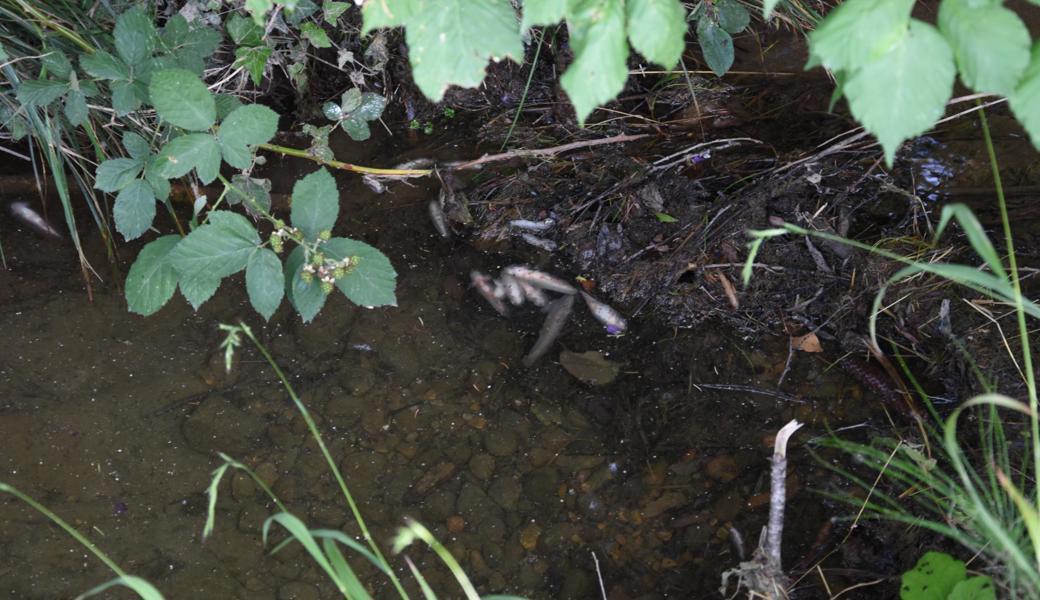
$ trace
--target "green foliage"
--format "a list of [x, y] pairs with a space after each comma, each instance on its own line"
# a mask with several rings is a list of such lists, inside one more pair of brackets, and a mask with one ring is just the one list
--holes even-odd
[[732, 36], [744, 30], [750, 22], [750, 16], [746, 9], [735, 0], [719, 0], [712, 2], [700, 2], [690, 17], [696, 21], [696, 33], [705, 61], [715, 74], [721, 77], [731, 68], [734, 58], [734, 50]]
[[625, 21], [624, 3], [620, 0], [582, 0], [568, 5], [568, 30], [575, 59], [559, 80], [575, 108], [579, 121], [583, 121], [595, 107], [612, 99], [621, 92], [628, 76], [628, 48]]
[[903, 574], [900, 590], [900, 600], [995, 600], [996, 597], [992, 581], [989, 577], [981, 576], [968, 577], [965, 563], [947, 554], [933, 551], [924, 554], [918, 561], [914, 568]]
[[834, 72], [840, 84], [836, 96], [847, 96], [852, 114], [881, 142], [887, 164], [891, 165], [902, 142], [931, 128], [942, 115], [952, 92], [954, 79], [958, 72], [965, 85], [977, 92], [1002, 94], [1009, 97], [1014, 112], [1039, 148], [1040, 121], [1037, 117], [1034, 58], [1030, 53], [1030, 36], [1021, 19], [998, 0], [941, 0], [938, 16], [938, 29], [910, 17], [913, 0], [847, 0], [826, 16], [809, 36], [810, 56], [808, 67], [821, 65]]
[[357, 88], [351, 88], [342, 95], [340, 105], [330, 101], [323, 106], [323, 113], [328, 119], [337, 123], [354, 141], [363, 141], [368, 139], [371, 134], [368, 123], [380, 118], [386, 105], [386, 99], [378, 94], [367, 92], [363, 93]]

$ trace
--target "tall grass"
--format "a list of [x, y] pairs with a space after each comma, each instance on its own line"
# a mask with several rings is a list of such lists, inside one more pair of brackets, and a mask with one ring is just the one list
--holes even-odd
[[[845, 495], [833, 496], [865, 508], [866, 514], [922, 527], [955, 541], [982, 559], [1009, 598], [1040, 598], [1040, 486], [1036, 485], [1040, 468], [1040, 421], [1037, 409], [1037, 387], [1027, 320], [1040, 318], [1040, 307], [1023, 295], [1013, 235], [999, 171], [999, 165], [984, 113], [979, 111], [985, 144], [989, 156], [1004, 237], [1005, 257], [1001, 254], [968, 207], [956, 204], [943, 208], [935, 241], [953, 221], [960, 226], [981, 264], [977, 266], [915, 260], [858, 242], [788, 224], [774, 229], [753, 232], [743, 280], [747, 283], [756, 254], [766, 240], [786, 234], [805, 235], [836, 241], [903, 263], [904, 267], [892, 276], [875, 298], [869, 324], [871, 341], [877, 348], [877, 321], [888, 286], [924, 272], [965, 287], [1012, 308], [1017, 324], [1018, 352], [1005, 340], [1011, 360], [1018, 367], [1027, 399], [1026, 403], [995, 392], [985, 378], [979, 378], [987, 392], [965, 401], [944, 418], [903, 365], [931, 418], [920, 426], [926, 433], [921, 440], [877, 438], [866, 444], [831, 436], [821, 442], [824, 447], [836, 448], [858, 458], [878, 475], [867, 479], [829, 462], [825, 463], [868, 492], [866, 501]], [[966, 412], [977, 420], [975, 432], [960, 425]]]

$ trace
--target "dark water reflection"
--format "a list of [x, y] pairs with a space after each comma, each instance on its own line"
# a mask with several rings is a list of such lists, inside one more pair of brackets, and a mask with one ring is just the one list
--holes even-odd
[[[553, 598], [599, 597], [594, 551], [611, 598], [716, 596], [720, 571], [737, 563], [728, 534], [731, 525], [753, 541], [766, 518], [768, 435], [793, 416], [812, 422], [805, 436], [820, 434], [823, 415], [835, 426], [865, 419], [857, 390], [813, 355], [797, 354], [783, 388], [805, 404], [741, 392], [698, 388], [697, 383], [738, 384], [773, 390], [788, 356], [786, 339], [751, 347], [735, 332], [661, 330], [647, 317], [632, 319], [629, 335], [609, 339], [586, 313], [578, 313], [551, 355], [530, 371], [519, 364], [540, 326], [535, 311], [507, 320], [495, 315], [467, 286], [471, 268], [492, 272], [522, 260], [573, 278], [543, 253], [485, 254], [437, 237], [425, 216], [429, 188], [397, 186], [391, 194], [374, 196], [353, 179], [343, 179], [344, 210], [336, 232], [361, 238], [386, 251], [399, 272], [399, 308], [364, 311], [334, 297], [313, 325], [304, 327], [284, 306], [267, 326], [247, 307], [241, 279], [228, 282], [196, 315], [179, 296], [151, 319], [130, 315], [109, 276], [89, 304], [69, 250], [0, 222], [9, 271], [0, 271], [0, 323], [5, 339], [0, 354], [0, 478], [34, 496], [74, 524], [130, 572], [149, 578], [170, 598], [334, 598], [320, 571], [296, 546], [269, 557], [261, 546], [260, 526], [272, 508], [251, 482], [239, 475], [223, 486], [215, 535], [202, 543], [206, 485], [219, 449], [255, 467], [291, 509], [315, 527], [335, 527], [356, 533], [350, 514], [299, 418], [258, 354], [247, 350], [230, 376], [221, 371], [218, 324], [243, 319], [257, 329], [314, 413], [377, 539], [387, 541], [406, 515], [426, 523], [466, 568], [480, 590]], [[109, 578], [103, 567], [56, 528], [20, 505], [0, 501], [0, 596], [23, 599], [69, 597]], [[790, 557], [799, 556], [826, 518], [809, 490], [821, 476], [797, 448], [792, 455]], [[555, 357], [563, 349], [601, 351], [625, 365], [617, 382], [601, 388], [584, 385], [562, 370]], [[408, 552], [446, 598], [460, 595], [432, 554], [415, 547]], [[276, 189], [309, 166], [275, 163]], [[356, 155], [345, 158], [383, 164], [397, 161]], [[377, 597], [390, 597], [393, 591], [380, 580]], [[95, 239], [95, 265], [105, 265]]]

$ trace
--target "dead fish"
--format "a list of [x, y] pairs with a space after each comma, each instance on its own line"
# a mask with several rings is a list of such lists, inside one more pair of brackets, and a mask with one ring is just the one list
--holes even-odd
[[496, 289], [492, 277], [475, 270], [471, 272], [471, 282], [481, 296], [502, 316], [508, 316], [508, 309], [500, 297], [496, 295]]
[[559, 336], [571, 313], [574, 302], [574, 296], [567, 295], [550, 302], [544, 309], [547, 315], [540, 330], [539, 335], [534, 345], [523, 359], [522, 364], [526, 367], [531, 367], [548, 351]]
[[24, 201], [17, 201], [9, 204], [9, 210], [13, 216], [41, 234], [58, 239], [63, 239], [63, 236], [54, 228], [40, 215], [30, 207], [29, 203]]
[[543, 290], [523, 281], [514, 279], [519, 285], [525, 297], [537, 306], [540, 307], [544, 307], [549, 302], [548, 297]]
[[582, 296], [588, 306], [594, 317], [604, 325], [608, 333], [612, 335], [623, 333], [627, 327], [627, 322], [618, 311], [593, 297], [588, 293], [581, 291]]
[[520, 281], [508, 274], [503, 274], [496, 283], [502, 287], [505, 295], [514, 306], [518, 306], [522, 305], [525, 299], [525, 294], [521, 286]]
[[554, 241], [532, 235], [528, 233], [524, 233], [520, 236], [525, 242], [540, 249], [551, 252], [556, 250], [558, 248], [558, 244]]
[[561, 279], [543, 272], [521, 265], [514, 265], [503, 270], [504, 273], [538, 288], [565, 294], [573, 295], [578, 291], [565, 281]]
[[555, 226], [556, 222], [553, 218], [547, 218], [541, 221], [534, 221], [521, 219], [517, 220], [513, 220], [508, 223], [509, 226], [514, 228], [535, 231], [546, 231]]
[[451, 231], [448, 225], [447, 219], [440, 202], [438, 199], [432, 199], [429, 204], [429, 211], [431, 220], [435, 228], [440, 236], [446, 239], [451, 238]]

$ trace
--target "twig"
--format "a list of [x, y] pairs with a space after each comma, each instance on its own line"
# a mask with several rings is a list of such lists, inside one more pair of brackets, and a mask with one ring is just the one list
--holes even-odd
[[595, 552], [592, 552], [592, 556], [594, 561], [598, 580], [603, 600], [607, 600], [607, 594], [605, 588], [604, 582], [601, 571], [599, 562]]
[[516, 158], [553, 156], [571, 150], [609, 144], [625, 143], [649, 137], [652, 134], [624, 134], [605, 138], [574, 142], [557, 146], [532, 150], [518, 149], [491, 155], [485, 155], [478, 159], [466, 161], [456, 161], [442, 165], [446, 170], [461, 170], [477, 168], [484, 164], [509, 160]]

